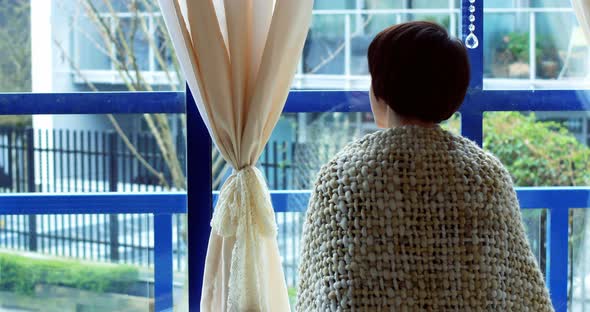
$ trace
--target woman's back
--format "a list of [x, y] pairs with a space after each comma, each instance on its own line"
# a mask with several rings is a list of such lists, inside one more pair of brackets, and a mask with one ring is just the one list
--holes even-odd
[[458, 310], [463, 311], [552, 311], [551, 304], [542, 278], [525, 237], [518, 204], [509, 175], [497, 159], [483, 151], [472, 142], [443, 130], [439, 127], [404, 126], [374, 133], [347, 147], [321, 170], [309, 205], [304, 231], [298, 298], [298, 311], [422, 311]]

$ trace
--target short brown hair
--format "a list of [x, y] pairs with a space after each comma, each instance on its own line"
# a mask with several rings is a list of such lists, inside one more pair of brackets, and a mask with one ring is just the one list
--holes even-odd
[[372, 86], [375, 97], [385, 102], [399, 115], [437, 123], [448, 119], [459, 109], [465, 96], [470, 81], [470, 68], [466, 49], [463, 43], [458, 39], [450, 37], [446, 29], [434, 23], [421, 21], [404, 23], [392, 26], [379, 33], [370, 44], [368, 51], [368, 58], [369, 70], [372, 77]]

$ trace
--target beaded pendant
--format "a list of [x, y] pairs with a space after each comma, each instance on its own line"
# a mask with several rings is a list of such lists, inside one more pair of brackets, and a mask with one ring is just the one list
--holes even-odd
[[475, 0], [469, 0], [470, 4], [469, 9], [470, 14], [468, 18], [469, 20], [469, 24], [468, 28], [470, 33], [468, 35], [465, 40], [465, 44], [467, 48], [472, 49], [474, 49], [478, 47], [479, 43], [479, 41], [476, 35], [474, 34], [475, 28], [474, 21], [475, 23], [475, 9], [476, 11], [475, 4]]

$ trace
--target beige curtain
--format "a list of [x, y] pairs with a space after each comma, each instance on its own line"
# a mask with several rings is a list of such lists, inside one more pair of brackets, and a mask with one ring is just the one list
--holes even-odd
[[[313, 0], [160, 0], [160, 6], [180, 63], [201, 115], [215, 143], [225, 158], [234, 168], [234, 172], [223, 187], [211, 222], [212, 230], [209, 242], [204, 282], [202, 289], [201, 311], [265, 311], [280, 312], [289, 310], [288, 296], [277, 245], [274, 214], [265, 180], [254, 166], [279, 118], [291, 85], [310, 24]], [[189, 209], [207, 209], [207, 207], [189, 207]]]
[[590, 0], [572, 0], [572, 6], [577, 18], [586, 38], [587, 42], [590, 42]]

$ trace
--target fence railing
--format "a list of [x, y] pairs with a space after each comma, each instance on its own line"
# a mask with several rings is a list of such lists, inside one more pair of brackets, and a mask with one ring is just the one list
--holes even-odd
[[[153, 175], [149, 173], [126, 147], [117, 133], [108, 131], [51, 130], [0, 128], [0, 193], [47, 193], [154, 192], [167, 191]], [[8, 215], [0, 216], [0, 247], [89, 260], [131, 264], [149, 267], [154, 266], [154, 216], [150, 214], [129, 214], [123, 212], [115, 214], [70, 214]], [[274, 141], [266, 146], [258, 165], [266, 175], [270, 189], [279, 190], [310, 188], [312, 180], [320, 166], [339, 147], [319, 144]], [[289, 270], [290, 282], [295, 283], [295, 266], [297, 238], [302, 221], [302, 214], [278, 213], [277, 223], [284, 226], [280, 238], [281, 254], [289, 255], [285, 262], [285, 271]], [[133, 134], [128, 135], [132, 143], [144, 159], [150, 163], [155, 169], [168, 175], [166, 165], [150, 133]], [[181, 271], [185, 270], [186, 250], [182, 239], [183, 223], [181, 215], [172, 215], [174, 270]], [[178, 137], [179, 159], [184, 163], [183, 137]], [[311, 160], [319, 155], [324, 155], [321, 159]], [[307, 202], [298, 202], [304, 207]]]
[[[162, 192], [166, 190], [156, 180], [152, 179], [136, 158], [122, 144], [117, 134], [109, 132], [91, 132], [71, 130], [41, 131], [30, 129], [0, 129], [0, 191], [14, 193], [137, 192]], [[38, 215], [0, 215], [0, 247], [89, 260], [131, 264], [149, 267], [154, 266], [154, 214], [127, 213], [123, 210], [116, 214], [103, 213], [83, 214], [52, 214], [40, 206]], [[312, 143], [282, 142], [273, 141], [266, 146], [258, 164], [266, 177], [273, 194], [279, 231], [278, 242], [284, 270], [289, 287], [296, 288], [300, 238], [308, 196], [308, 191], [289, 191], [295, 189], [310, 189], [319, 166], [324, 163], [338, 150], [337, 146]], [[184, 271], [186, 262], [186, 250], [182, 238], [183, 224], [182, 215], [175, 213], [172, 217], [172, 248], [174, 271]], [[131, 135], [132, 142], [146, 160], [160, 170], [165, 171], [165, 164], [149, 134]], [[542, 221], [534, 224], [534, 231], [541, 232], [532, 243], [537, 257], [548, 277], [551, 264], [546, 262], [545, 251], [549, 252], [547, 225]], [[548, 206], [534, 206], [529, 202], [538, 202], [528, 189], [519, 192], [528, 196], [522, 204], [524, 208], [542, 208]], [[570, 284], [573, 276], [565, 272]], [[575, 194], [564, 190], [561, 194]], [[539, 197], [543, 198], [543, 192], [539, 192]]]
[[[109, 132], [70, 130], [52, 130], [1, 128], [0, 133], [0, 193], [71, 193], [104, 192], [161, 192], [166, 190], [126, 147], [117, 133]], [[20, 216], [12, 215], [0, 217], [0, 247], [83, 259], [150, 266], [154, 263], [153, 215], [145, 214], [98, 214], [90, 215], [80, 214], [76, 215], [40, 215]], [[152, 136], [145, 133], [130, 134], [131, 142], [147, 162], [168, 177], [169, 172]], [[183, 270], [186, 251], [181, 238], [182, 220], [180, 215], [173, 215], [175, 270]], [[179, 160], [184, 164], [183, 138], [178, 137]]]

